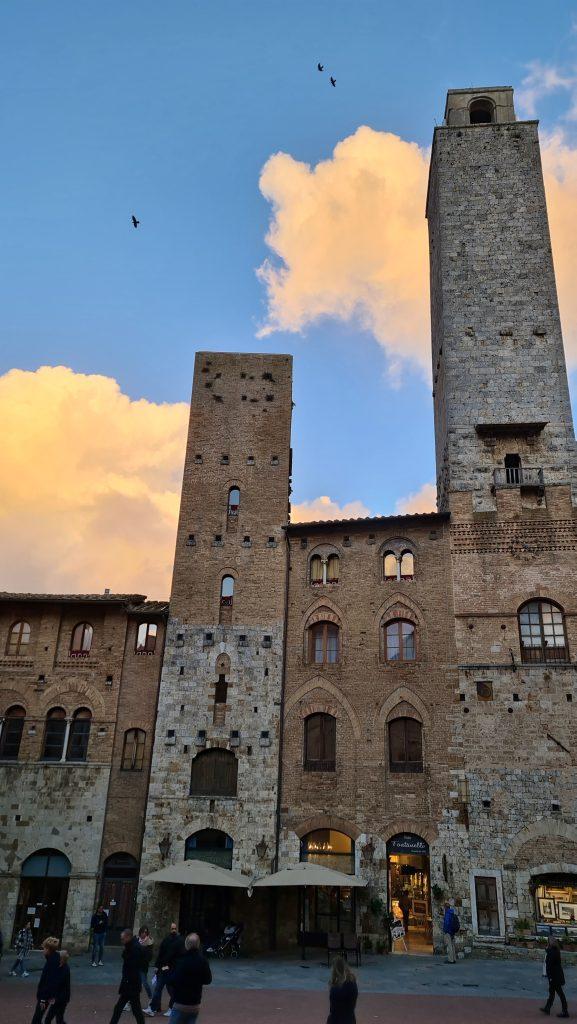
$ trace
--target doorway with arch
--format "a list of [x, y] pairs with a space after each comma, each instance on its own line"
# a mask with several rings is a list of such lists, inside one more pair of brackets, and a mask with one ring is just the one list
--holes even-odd
[[[216, 941], [231, 918], [231, 903], [233, 890], [225, 887], [213, 886], [191, 886], [187, 885], [182, 888], [180, 904], [179, 928], [182, 935], [195, 931], [200, 935], [205, 946]], [[202, 860], [228, 870], [232, 869], [234, 844], [231, 836], [221, 830], [206, 828], [191, 834], [185, 841], [185, 860]]]
[[430, 866], [429, 845], [421, 836], [410, 833], [401, 833], [390, 838], [387, 845], [388, 910], [404, 925], [405, 933], [404, 939], [397, 939], [394, 943], [394, 951], [420, 953], [433, 951], [430, 879]]
[[13, 936], [30, 921], [33, 931], [35, 948], [39, 946], [49, 935], [62, 939], [71, 870], [71, 864], [66, 855], [56, 849], [44, 848], [30, 855], [22, 865]]
[[110, 856], [104, 861], [102, 869], [102, 880], [99, 903], [108, 914], [109, 925], [106, 940], [108, 944], [120, 944], [120, 934], [126, 928], [132, 928], [134, 921], [138, 876], [138, 863], [132, 855], [124, 852], [120, 852]]

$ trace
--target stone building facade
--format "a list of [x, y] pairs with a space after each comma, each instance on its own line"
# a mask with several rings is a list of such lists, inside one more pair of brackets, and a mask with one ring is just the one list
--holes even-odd
[[110, 939], [115, 940], [122, 925], [132, 924], [167, 611], [167, 603], [147, 602], [142, 595], [43, 595], [3, 593], [0, 598], [0, 920], [6, 942], [29, 919], [33, 925], [36, 945], [49, 933], [64, 937], [70, 950], [86, 949], [90, 917], [96, 902], [102, 898], [110, 912]]

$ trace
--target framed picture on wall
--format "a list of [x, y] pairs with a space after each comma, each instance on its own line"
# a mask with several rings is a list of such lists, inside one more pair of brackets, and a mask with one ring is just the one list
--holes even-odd
[[554, 920], [556, 917], [556, 912], [555, 901], [549, 898], [544, 898], [540, 897], [538, 901], [539, 907], [539, 912], [541, 917], [546, 920]]
[[415, 897], [412, 901], [412, 912], [415, 917], [427, 917], [428, 908], [427, 901], [423, 899], [415, 899]]
[[557, 905], [559, 919], [565, 921], [577, 922], [577, 903], [559, 902]]

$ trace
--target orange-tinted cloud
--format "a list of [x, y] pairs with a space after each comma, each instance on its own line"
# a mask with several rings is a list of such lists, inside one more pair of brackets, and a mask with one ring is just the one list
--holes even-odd
[[154, 598], [168, 598], [179, 502], [188, 410], [186, 403], [158, 405], [144, 400], [135, 401], [122, 393], [116, 381], [103, 376], [78, 374], [65, 367], [43, 367], [35, 372], [13, 370], [0, 378], [0, 477], [2, 481], [0, 507], [0, 563], [2, 567], [2, 590], [101, 592], [105, 589], [147, 593]]
[[[281, 152], [271, 157], [263, 169], [259, 185], [264, 196], [271, 202], [273, 211], [266, 240], [275, 258], [265, 261], [258, 272], [267, 290], [267, 318], [260, 332], [262, 337], [276, 330], [300, 331], [324, 317], [358, 322], [373, 334], [387, 352], [394, 379], [405, 359], [430, 371], [430, 340], [427, 230], [424, 216], [429, 154], [423, 149], [392, 134], [361, 127], [355, 133], [337, 144], [331, 158], [312, 167]], [[552, 135], [543, 135], [542, 154], [558, 288], [569, 365], [577, 366], [577, 291], [573, 285], [577, 251], [577, 149], [560, 130]], [[550, 76], [544, 85], [553, 88]]]
[[291, 504], [291, 522], [295, 523], [344, 519], [349, 518], [359, 518], [370, 516], [371, 512], [362, 502], [357, 500], [340, 505], [328, 496], [320, 496], [312, 500]]
[[267, 290], [268, 314], [260, 336], [276, 330], [300, 331], [322, 316], [357, 321], [377, 338], [394, 362], [407, 358], [429, 369], [428, 258], [424, 212], [428, 167], [427, 152], [395, 135], [362, 127], [335, 147], [332, 158], [312, 167], [280, 152], [270, 158], [263, 169], [259, 188], [274, 208], [266, 241], [278, 260], [264, 262], [258, 273]]
[[396, 502], [395, 511], [400, 514], [405, 515], [409, 514], [436, 511], [436, 486], [431, 483], [424, 483], [418, 491], [405, 497], [401, 498]]

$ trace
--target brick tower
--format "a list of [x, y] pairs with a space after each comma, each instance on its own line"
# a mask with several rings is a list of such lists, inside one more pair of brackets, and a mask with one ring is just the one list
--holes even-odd
[[[141, 874], [186, 859], [205, 859], [250, 875], [268, 870], [275, 854], [281, 696], [287, 568], [287, 551], [283, 527], [288, 521], [292, 359], [284, 355], [201, 353], [196, 358], [164, 665], [162, 677]], [[203, 917], [215, 919], [231, 914], [230, 907], [213, 906], [206, 894], [169, 887], [172, 904], [168, 908], [166, 887], [143, 886], [143, 912], [161, 931], [172, 915], [184, 928], [203, 927]], [[166, 837], [164, 860], [158, 842]], [[256, 928], [255, 914], [248, 915]]]
[[515, 120], [512, 88], [449, 91], [444, 126], [435, 129], [427, 206], [430, 246], [434, 394], [439, 508], [449, 511], [458, 688], [446, 715], [452, 723], [452, 751], [462, 756], [461, 811], [447, 859], [454, 895], [462, 899], [462, 918], [475, 943], [499, 942], [515, 933], [515, 923], [526, 919], [532, 931], [556, 923], [549, 880], [569, 898], [577, 887], [577, 776], [572, 752], [577, 742], [577, 724], [571, 710], [576, 691], [577, 626], [574, 594], [577, 581], [576, 478], [575, 444], [556, 291], [536, 121]]

